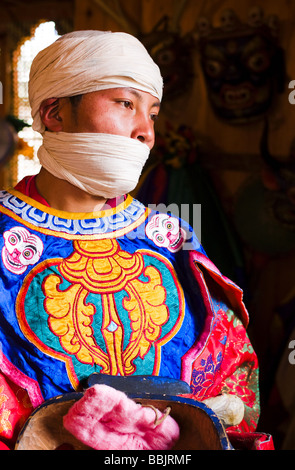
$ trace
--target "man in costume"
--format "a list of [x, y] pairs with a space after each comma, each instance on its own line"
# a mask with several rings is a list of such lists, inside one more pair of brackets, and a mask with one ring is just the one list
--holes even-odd
[[42, 166], [39, 175], [23, 179], [14, 189], [0, 192], [1, 261], [0, 275], [0, 439], [11, 447], [22, 424], [35, 407], [51, 397], [79, 389], [81, 382], [94, 372], [115, 376], [150, 375], [182, 380], [190, 385], [190, 398], [209, 403], [214, 408], [225, 396], [238, 402], [239, 416], [229, 423], [232, 430], [255, 431], [259, 414], [258, 377], [257, 359], [246, 333], [248, 317], [239, 288], [221, 274], [207, 256], [191, 228], [177, 217], [150, 210], [128, 194], [136, 185], [144, 164], [154, 143], [154, 122], [159, 112], [163, 85], [160, 71], [140, 42], [129, 34], [93, 31], [81, 31], [65, 35], [37, 55], [33, 62], [30, 75], [29, 92], [34, 128], [44, 136], [38, 155]]

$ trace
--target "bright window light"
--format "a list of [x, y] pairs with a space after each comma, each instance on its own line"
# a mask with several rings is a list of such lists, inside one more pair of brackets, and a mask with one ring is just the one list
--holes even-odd
[[[49, 22], [42, 22], [34, 31], [31, 37], [23, 42], [16, 50], [14, 56], [14, 115], [19, 119], [24, 121], [31, 126], [32, 123], [31, 110], [28, 97], [28, 85], [30, 68], [33, 60], [37, 53], [55, 41], [59, 36], [55, 28], [55, 23], [51, 21]], [[19, 181], [24, 177], [28, 175], [37, 174], [40, 168], [40, 164], [37, 157], [37, 152], [42, 142], [42, 138], [40, 134], [36, 132], [30, 127], [24, 127], [18, 134], [20, 138], [24, 143], [23, 148], [23, 154], [21, 147], [17, 156], [17, 174], [15, 183]]]

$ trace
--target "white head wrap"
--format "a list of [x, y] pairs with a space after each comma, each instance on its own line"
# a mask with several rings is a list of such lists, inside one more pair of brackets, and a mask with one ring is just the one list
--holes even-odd
[[40, 118], [39, 109], [43, 100], [50, 98], [56, 98], [67, 97], [110, 88], [123, 87], [131, 87], [150, 93], [161, 101], [163, 89], [163, 81], [159, 69], [141, 42], [133, 36], [123, 32], [81, 31], [76, 31], [62, 36], [49, 46], [37, 54], [31, 66], [29, 85], [29, 99], [32, 110], [33, 124], [33, 129], [41, 133], [45, 130]]

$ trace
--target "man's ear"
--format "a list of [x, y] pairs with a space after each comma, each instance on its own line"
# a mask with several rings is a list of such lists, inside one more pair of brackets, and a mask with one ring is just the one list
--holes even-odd
[[60, 103], [58, 98], [51, 98], [43, 101], [40, 106], [39, 111], [42, 122], [46, 128], [50, 131], [54, 132], [58, 132], [62, 131], [62, 121], [59, 115], [59, 107]]

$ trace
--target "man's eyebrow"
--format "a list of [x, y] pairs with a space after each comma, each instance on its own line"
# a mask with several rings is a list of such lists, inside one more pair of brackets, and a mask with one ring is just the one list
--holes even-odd
[[157, 101], [153, 103], [152, 107], [155, 107], [160, 108], [161, 107], [161, 103], [158, 101]]
[[[142, 97], [140, 93], [141, 92], [139, 92], [133, 88], [129, 87], [126, 87], [126, 90], [135, 96], [140, 100], [142, 101]], [[152, 107], [156, 107], [160, 108], [161, 104], [160, 101], [156, 100], [152, 105]]]

